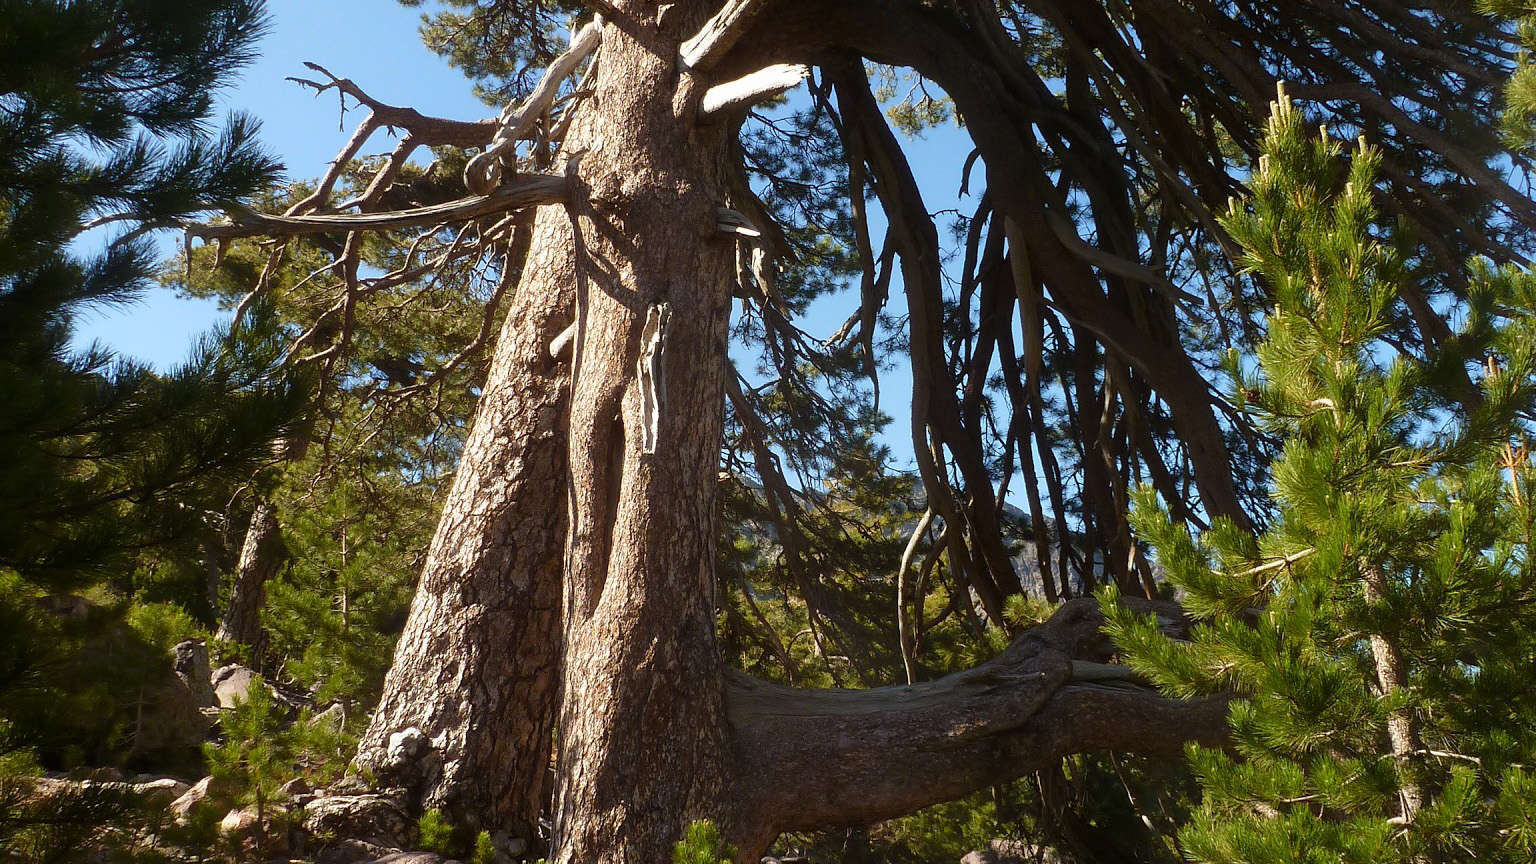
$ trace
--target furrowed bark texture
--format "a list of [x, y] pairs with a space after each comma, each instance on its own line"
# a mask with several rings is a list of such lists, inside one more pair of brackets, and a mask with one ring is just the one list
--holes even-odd
[[419, 728], [434, 745], [426, 768], [409, 775], [420, 807], [442, 809], [456, 819], [486, 828], [504, 828], [530, 840], [543, 802], [559, 679], [559, 596], [566, 525], [566, 456], [563, 426], [568, 390], [568, 366], [548, 356], [547, 344], [571, 322], [573, 296], [573, 259], [563, 210], [543, 207], [536, 216], [532, 249], [512, 299], [466, 445], [377, 708], [356, 760], [385, 778], [404, 767], [390, 764], [389, 736], [410, 727]]
[[723, 819], [729, 767], [713, 614], [714, 505], [723, 409], [727, 314], [734, 277], [734, 241], [716, 231], [717, 211], [726, 201], [727, 124], [696, 124], [690, 104], [703, 89], [678, 73], [678, 44], [713, 11], [692, 1], [670, 11], [664, 33], [647, 6], [625, 4], [625, 16], [605, 29], [594, 93], [566, 143], [568, 152], [586, 151], [579, 166], [584, 189], [571, 193], [580, 283], [570, 430], [571, 524], [566, 576], [565, 667], [554, 844], [555, 859], [563, 864], [652, 864], [668, 859], [688, 820]]

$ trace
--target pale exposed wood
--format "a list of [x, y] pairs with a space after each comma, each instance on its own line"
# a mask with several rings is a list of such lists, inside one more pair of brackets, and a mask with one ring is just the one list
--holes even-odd
[[896, 575], [897, 594], [896, 601], [896, 611], [898, 630], [898, 640], [903, 662], [905, 676], [908, 684], [914, 683], [914, 638], [907, 610], [906, 588], [908, 571], [919, 544], [932, 523], [934, 512], [931, 506], [924, 510], [904, 549]]
[[464, 170], [464, 179], [467, 189], [477, 194], [490, 194], [500, 180], [499, 164], [505, 153], [529, 133], [540, 116], [549, 111], [564, 80], [574, 73], [578, 65], [598, 48], [601, 42], [603, 24], [601, 16], [596, 17], [575, 34], [569, 48], [552, 62], [532, 93], [516, 108], [504, 113], [491, 145], [468, 162]]
[[578, 326], [573, 322], [551, 341], [549, 347], [549, 356], [554, 359], [559, 359], [571, 348]]
[[725, 4], [694, 36], [683, 43], [679, 52], [679, 61], [682, 68], [694, 71], [706, 71], [716, 63], [750, 30], [752, 25], [768, 4], [767, 0], [728, 0]]
[[277, 216], [243, 209], [231, 212], [232, 223], [226, 224], [203, 224], [190, 226], [185, 230], [188, 237], [204, 240], [260, 236], [293, 236], [351, 230], [390, 230], [429, 226], [444, 222], [461, 221], [531, 206], [558, 203], [565, 199], [568, 185], [566, 177], [550, 175], [529, 175], [489, 195], [469, 197], [442, 204], [396, 211], [360, 214]]
[[656, 450], [662, 413], [665, 409], [666, 387], [664, 356], [667, 332], [671, 317], [670, 306], [664, 301], [649, 308], [641, 336], [641, 352], [637, 361], [636, 381], [641, 397], [642, 454], [654, 454]]
[[700, 101], [699, 111], [702, 118], [713, 120], [747, 109], [752, 105], [783, 93], [800, 85], [809, 75], [809, 67], [799, 64], [778, 64], [764, 68], [735, 80], [710, 87]]

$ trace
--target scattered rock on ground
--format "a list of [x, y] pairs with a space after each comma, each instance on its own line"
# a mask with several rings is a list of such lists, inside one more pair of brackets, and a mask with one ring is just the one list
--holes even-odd
[[171, 816], [178, 820], [186, 819], [194, 807], [208, 796], [214, 779], [211, 775], [203, 778], [184, 792], [170, 804], [168, 810]]
[[328, 838], [346, 838], [360, 840], [388, 849], [401, 849], [408, 845], [414, 824], [400, 804], [388, 796], [377, 794], [360, 794], [356, 795], [333, 795], [312, 800], [305, 805], [303, 811], [303, 826], [306, 832], [322, 841]]
[[53, 594], [37, 598], [35, 602], [38, 608], [47, 613], [68, 620], [83, 620], [88, 617], [95, 606], [92, 602], [81, 596], [70, 594]]
[[38, 803], [76, 792], [97, 791], [118, 793], [151, 807], [163, 808], [191, 787], [175, 778], [158, 778], [144, 782], [127, 782], [119, 780], [75, 780], [58, 777], [45, 777], [34, 780], [28, 798]]
[[1014, 840], [995, 839], [989, 843], [989, 849], [971, 851], [961, 859], [960, 864], [1062, 864], [1065, 860], [1057, 851], [1049, 847], [1039, 846]]
[[255, 808], [249, 807], [229, 811], [217, 826], [218, 834], [229, 842], [235, 843], [249, 856], [269, 857], [274, 853], [287, 851], [288, 845], [287, 831], [280, 829], [271, 812], [265, 822], [259, 817]]
[[252, 833], [260, 820], [253, 809], [236, 809], [228, 812], [218, 824], [218, 831], [223, 836], [240, 839]]
[[91, 768], [84, 768], [71, 771], [67, 779], [82, 781], [88, 781], [100, 783], [117, 782], [123, 782], [125, 778], [124, 774], [117, 768], [110, 766]]
[[436, 853], [420, 851], [408, 851], [389, 854], [374, 860], [372, 864], [463, 864], [456, 859], [448, 859]]
[[518, 837], [506, 830], [498, 830], [491, 832], [492, 845], [495, 853], [494, 864], [513, 864], [522, 860], [528, 849], [528, 842], [524, 838]]
[[167, 807], [191, 789], [190, 785], [174, 778], [167, 777], [129, 784], [129, 789], [132, 794], [154, 807]]
[[250, 688], [260, 680], [260, 676], [253, 670], [238, 664], [231, 664], [219, 668], [211, 675], [211, 685], [217, 704], [221, 708], [230, 709], [248, 699]]
[[307, 723], [313, 727], [324, 727], [339, 731], [343, 728], [345, 719], [343, 706], [340, 702], [336, 702], [323, 710], [309, 717]]
[[347, 839], [324, 844], [315, 855], [316, 864], [367, 864], [400, 852], [399, 848], [388, 848], [358, 840]]
[[167, 670], [164, 678], [145, 690], [143, 710], [133, 728], [133, 738], [128, 758], [135, 763], [150, 766], [189, 766], [197, 761], [200, 745], [206, 740], [210, 726], [191, 687], [177, 675]]

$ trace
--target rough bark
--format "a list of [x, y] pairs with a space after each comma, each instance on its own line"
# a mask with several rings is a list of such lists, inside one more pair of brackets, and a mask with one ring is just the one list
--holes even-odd
[[254, 507], [233, 578], [229, 600], [216, 635], [219, 641], [244, 645], [252, 650], [254, 660], [259, 663], [266, 646], [266, 637], [260, 621], [260, 613], [265, 601], [267, 581], [274, 576], [282, 566], [286, 553], [276, 512], [267, 500], [259, 500]]
[[707, 5], [678, 3], [659, 28], [641, 4], [624, 4], [626, 16], [606, 29], [593, 99], [566, 141], [568, 151], [585, 151], [580, 172], [585, 188], [571, 195], [579, 275], [570, 436], [571, 522], [565, 591], [565, 669], [554, 843], [555, 861], [588, 864], [666, 861], [688, 820], [722, 818], [728, 779], [721, 673], [713, 617], [714, 504], [723, 409], [727, 314], [735, 272], [734, 240], [716, 230], [718, 208], [726, 205], [727, 124], [695, 123], [694, 107], [706, 84], [677, 70], [678, 44], [708, 17]]
[[[1227, 732], [1225, 700], [1182, 702], [1163, 698], [1118, 667], [1100, 664], [1110, 653], [1095, 600], [1088, 598], [1066, 602], [1049, 621], [1024, 632], [1000, 655], [984, 665], [928, 683], [861, 690], [800, 690], [732, 674], [726, 693], [738, 787], [736, 830], [745, 860], [752, 860], [781, 831], [879, 822], [1050, 766], [1064, 756], [1096, 749], [1176, 753], [1185, 741], [1219, 742]], [[1172, 604], [1131, 600], [1148, 611], [1169, 612]]]
[[[457, 820], [531, 839], [545, 794], [559, 667], [559, 596], [565, 528], [566, 455], [563, 423], [568, 391], [566, 365], [549, 356], [546, 345], [570, 323], [573, 297], [572, 250], [560, 208], [543, 208], [536, 217], [532, 249], [509, 308], [475, 418], [377, 708], [360, 745], [357, 762], [388, 780], [392, 775], [411, 782], [417, 805], [444, 810]], [[425, 769], [406, 772], [389, 755], [390, 735], [415, 727], [432, 743]]]

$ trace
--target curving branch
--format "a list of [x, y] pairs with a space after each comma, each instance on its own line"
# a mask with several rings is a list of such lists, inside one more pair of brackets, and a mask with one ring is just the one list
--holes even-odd
[[768, 4], [767, 0], [728, 0], [722, 8], [701, 27], [700, 31], [681, 45], [679, 52], [679, 63], [683, 69], [699, 72], [706, 71], [714, 65], [749, 31]]
[[596, 17], [574, 34], [569, 48], [552, 62], [532, 93], [518, 107], [508, 106], [500, 118], [491, 144], [481, 153], [472, 158], [464, 169], [464, 181], [469, 190], [478, 194], [489, 194], [501, 180], [500, 165], [516, 141], [526, 137], [538, 119], [550, 110], [564, 80], [574, 73], [581, 62], [596, 51], [601, 43], [603, 23], [601, 16]]

